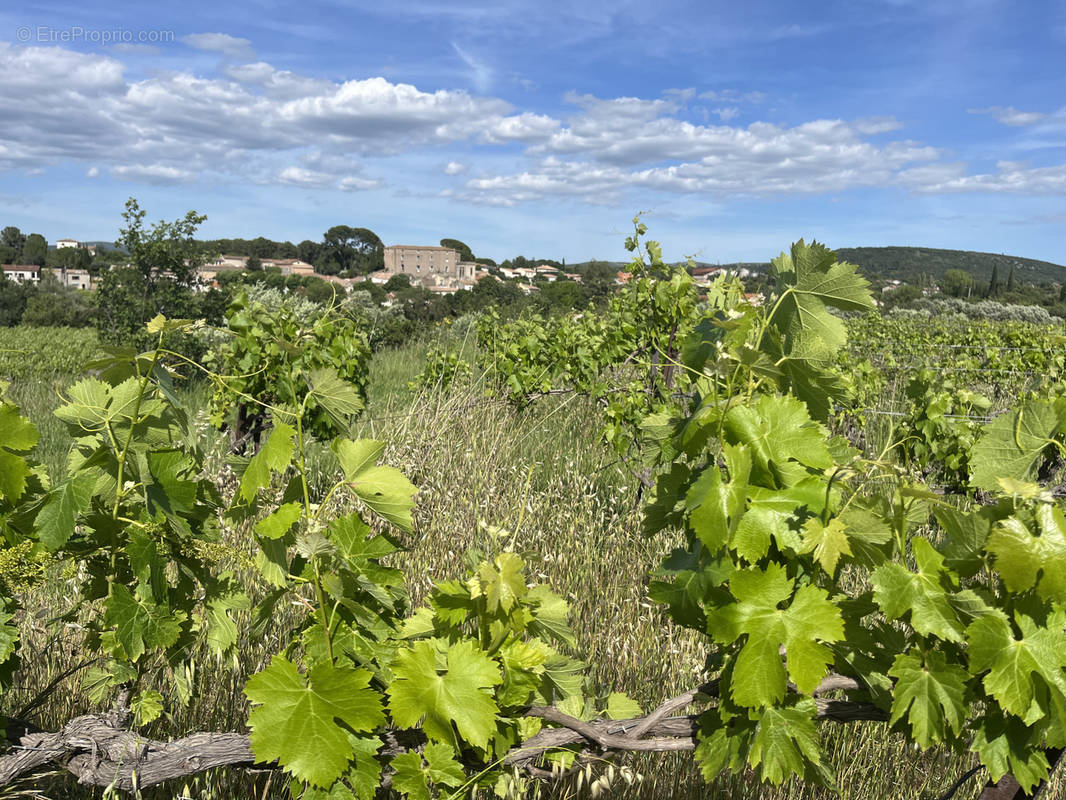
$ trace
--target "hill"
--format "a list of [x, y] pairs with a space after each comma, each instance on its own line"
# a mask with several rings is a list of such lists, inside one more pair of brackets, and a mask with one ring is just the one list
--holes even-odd
[[962, 269], [972, 274], [978, 283], [989, 281], [994, 268], [998, 267], [998, 276], [1001, 281], [1006, 281], [1011, 269], [1015, 269], [1015, 279], [1021, 283], [1041, 284], [1053, 282], [1066, 283], [1066, 267], [1049, 262], [1007, 255], [969, 251], [913, 247], [892, 246], [888, 247], [867, 247], [841, 248], [836, 251], [839, 259], [860, 266], [868, 278], [895, 279], [915, 283], [920, 275], [925, 274], [937, 279], [948, 269]]

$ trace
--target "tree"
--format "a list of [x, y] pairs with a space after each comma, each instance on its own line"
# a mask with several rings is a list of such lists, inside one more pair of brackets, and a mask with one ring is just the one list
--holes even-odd
[[259, 256], [253, 253], [248, 259], [245, 266], [248, 271], [261, 271], [263, 268], [261, 260]]
[[1006, 291], [1010, 292], [1014, 291], [1015, 287], [1015, 268], [1012, 264], [1011, 269], [1010, 269], [1006, 286]]
[[296, 257], [307, 263], [314, 264], [318, 263], [322, 248], [321, 244], [308, 240], [303, 240], [296, 247]]
[[117, 243], [129, 253], [131, 265], [141, 274], [146, 285], [150, 287], [160, 280], [169, 280], [180, 286], [188, 287], [195, 281], [199, 268], [204, 264], [204, 256], [194, 237], [196, 230], [208, 218], [191, 210], [186, 213], [185, 217], [171, 222], [161, 221], [154, 223], [150, 231], [145, 230], [144, 223], [146, 212], [140, 208], [136, 200], [131, 197], [127, 201], [122, 215], [127, 227], [120, 229]]
[[26, 238], [16, 226], [6, 226], [0, 233], [0, 245], [13, 249], [16, 254], [16, 259], [21, 252], [25, 244]]
[[5, 277], [0, 272], [0, 327], [10, 327], [20, 324], [29, 298], [35, 291], [34, 287], [15, 280], [11, 280]]
[[336, 285], [328, 281], [315, 277], [307, 277], [304, 282], [303, 287], [303, 294], [311, 301], [324, 305], [328, 305], [334, 300], [338, 293], [343, 294], [343, 290]]
[[536, 298], [536, 303], [548, 314], [566, 313], [581, 307], [585, 304], [585, 299], [580, 287], [574, 281], [558, 281], [549, 283], [540, 284], [540, 291]]
[[18, 257], [18, 251], [11, 246], [0, 244], [0, 264], [10, 264], [17, 263]]
[[58, 249], [48, 251], [46, 258], [46, 266], [54, 268], [69, 269], [88, 269], [92, 262], [92, 258], [87, 248], [80, 247]]
[[22, 324], [40, 326], [54, 326], [85, 327], [92, 324], [95, 312], [95, 297], [91, 292], [62, 285], [52, 274], [46, 274], [28, 300], [21, 320]]
[[943, 275], [940, 282], [941, 289], [944, 293], [957, 297], [963, 297], [968, 295], [974, 286], [974, 279], [971, 273], [964, 270], [956, 269], [948, 269]]
[[338, 274], [342, 272], [364, 274], [382, 269], [384, 265], [383, 252], [384, 246], [381, 240], [374, 232], [364, 228], [354, 228], [342, 225], [332, 227], [325, 232], [323, 246], [316, 264], [324, 274]]
[[411, 288], [410, 275], [400, 273], [391, 276], [384, 285], [385, 292], [393, 292]]
[[457, 239], [445, 238], [440, 240], [440, 246], [454, 249], [459, 251], [461, 261], [468, 262], [476, 261], [474, 255], [469, 246]]
[[48, 251], [47, 242], [41, 234], [31, 233], [26, 239], [20, 258], [20, 263], [37, 265], [38, 266], [45, 266]]
[[276, 252], [278, 248], [277, 243], [260, 236], [248, 243], [249, 255], [264, 258], [277, 257]]
[[158, 221], [147, 230], [144, 222], [146, 214], [134, 198], [129, 198], [122, 214], [126, 226], [120, 229], [118, 243], [129, 255], [129, 266], [110, 270], [105, 273], [99, 289], [97, 326], [104, 340], [113, 342], [134, 341], [143, 336], [144, 324], [159, 313], [169, 317], [190, 317], [196, 315], [197, 303], [191, 288], [204, 261], [202, 249], [194, 238], [195, 231], [207, 217], [190, 210], [184, 217], [171, 222]]
[[987, 292], [987, 296], [992, 297], [997, 296], [1000, 290], [1000, 285], [998, 269], [998, 265], [994, 265], [990, 281]]

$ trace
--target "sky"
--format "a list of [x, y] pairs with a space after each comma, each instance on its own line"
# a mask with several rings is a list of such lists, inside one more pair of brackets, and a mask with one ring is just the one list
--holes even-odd
[[638, 211], [670, 260], [765, 261], [802, 236], [834, 247], [912, 245], [1005, 253], [1066, 263], [1066, 3], [1019, 0], [884, 0], [637, 2], [626, 0], [453, 0], [219, 3], [23, 2], [0, 5], [0, 223], [55, 239], [114, 240], [125, 200], [134, 195], [152, 220], [182, 217], [190, 208], [207, 215], [200, 236], [316, 240], [333, 224], [370, 228], [388, 244], [436, 244], [443, 236], [464, 240], [478, 256], [619, 260]]

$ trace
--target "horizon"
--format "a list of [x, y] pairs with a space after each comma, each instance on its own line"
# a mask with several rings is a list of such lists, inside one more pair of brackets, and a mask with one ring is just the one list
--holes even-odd
[[8, 113], [0, 137], [0, 222], [49, 240], [114, 241], [126, 197], [136, 196], [151, 221], [180, 217], [191, 208], [208, 216], [197, 237], [320, 241], [325, 230], [339, 224], [372, 229], [386, 243], [436, 244], [443, 237], [465, 241], [478, 257], [624, 261], [631, 219], [639, 210], [669, 261], [765, 262], [799, 238], [816, 239], [833, 248], [902, 246], [995, 253], [1061, 263], [1066, 210], [1066, 100], [1062, 96], [1066, 8], [1049, 2], [1018, 6], [996, 0], [827, 3], [814, 10], [773, 1], [732, 6], [669, 2], [649, 10], [635, 3], [569, 5], [471, 1], [383, 9], [363, 0], [295, 7], [263, 0], [234, 9], [196, 1], [180, 10], [95, 2], [77, 7], [60, 2], [0, 10], [0, 96]]

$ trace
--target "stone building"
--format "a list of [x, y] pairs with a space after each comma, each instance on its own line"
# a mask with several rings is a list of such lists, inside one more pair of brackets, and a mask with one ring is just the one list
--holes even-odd
[[384, 248], [384, 271], [391, 274], [408, 274], [415, 283], [429, 277], [444, 276], [459, 279], [460, 254], [456, 249], [437, 246], [392, 245]]

